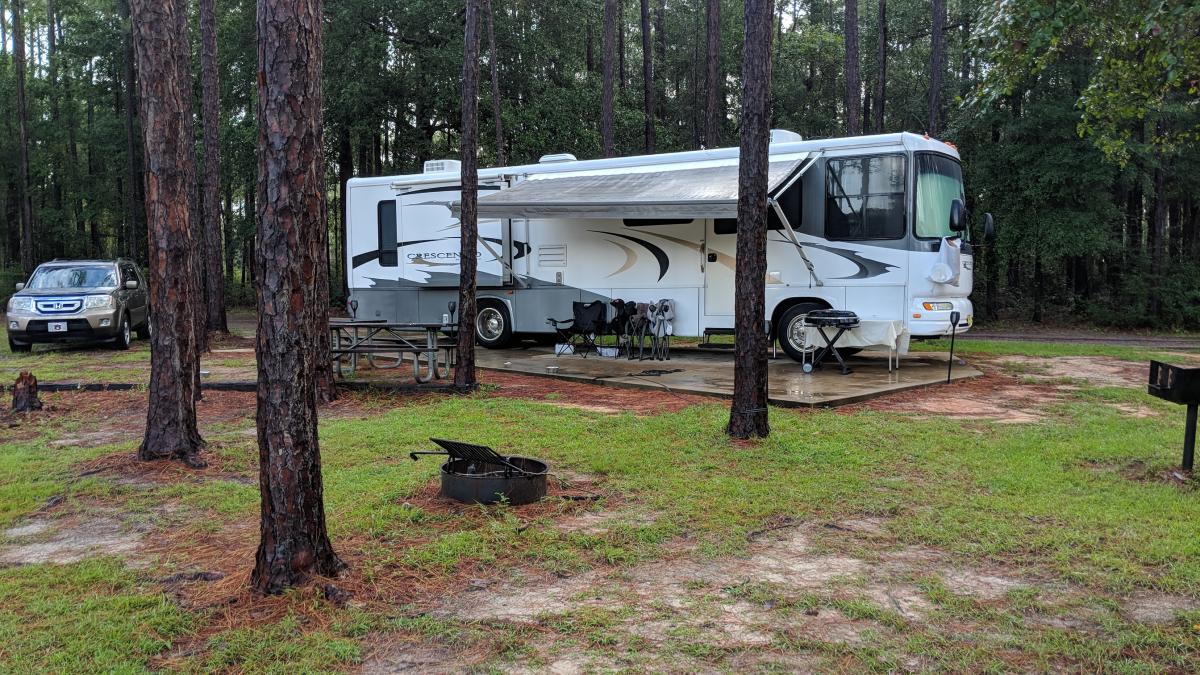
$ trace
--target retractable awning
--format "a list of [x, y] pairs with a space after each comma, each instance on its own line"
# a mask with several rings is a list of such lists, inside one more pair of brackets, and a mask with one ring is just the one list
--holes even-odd
[[[738, 168], [736, 163], [713, 166], [687, 167], [655, 171], [632, 170], [621, 173], [557, 176], [553, 174], [532, 177], [508, 189], [480, 197], [478, 204], [479, 218], [545, 218], [562, 217], [592, 219], [668, 219], [733, 218], [737, 216]], [[769, 163], [768, 186], [770, 196], [790, 185], [795, 174], [800, 170], [808, 156], [802, 153]]]

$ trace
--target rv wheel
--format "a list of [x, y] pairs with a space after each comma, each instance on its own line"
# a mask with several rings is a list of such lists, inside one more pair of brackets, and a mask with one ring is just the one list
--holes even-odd
[[486, 348], [493, 349], [508, 347], [512, 340], [512, 325], [507, 309], [502, 303], [493, 302], [480, 303], [475, 323], [477, 343]]
[[823, 305], [812, 302], [803, 302], [788, 308], [780, 319], [776, 332], [776, 337], [788, 356], [797, 361], [802, 361], [805, 355], [814, 351], [819, 346], [806, 341], [806, 331], [801, 330], [801, 322], [803, 317], [812, 310], [825, 309]]

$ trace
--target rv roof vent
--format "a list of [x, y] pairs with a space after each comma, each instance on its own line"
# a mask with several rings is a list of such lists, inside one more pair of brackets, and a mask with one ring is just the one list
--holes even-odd
[[539, 159], [539, 163], [556, 163], [577, 161], [577, 157], [570, 153], [558, 153], [556, 154], [550, 154], [544, 155]]
[[459, 171], [462, 163], [458, 160], [444, 159], [438, 160], [429, 160], [424, 163], [423, 168], [423, 172], [427, 174], [432, 173], [437, 173], [453, 171]]
[[788, 130], [778, 129], [772, 129], [770, 137], [770, 143], [779, 143], [798, 142], [803, 140], [803, 138], [800, 134]]

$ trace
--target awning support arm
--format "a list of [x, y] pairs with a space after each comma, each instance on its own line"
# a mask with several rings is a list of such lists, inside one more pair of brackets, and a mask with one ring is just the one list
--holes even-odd
[[515, 284], [525, 289], [526, 284], [516, 272], [509, 262], [504, 259], [492, 246], [487, 240], [481, 237], [477, 237], [477, 242], [489, 251], [498, 263], [509, 272]]
[[[768, 203], [772, 206], [784, 227], [783, 231], [796, 248], [800, 255], [815, 285], [819, 287], [824, 286], [823, 282], [816, 273], [814, 265], [808, 257], [803, 246], [799, 241], [790, 222], [776, 198], [768, 197]], [[803, 176], [816, 162], [822, 152], [814, 153], [786, 185], [776, 191], [776, 195], [781, 195]]]
[[817, 275], [813, 264], [795, 234], [790, 223], [777, 200], [769, 197], [768, 202], [772, 206], [783, 225], [783, 230], [794, 245], [799, 253], [808, 271], [816, 286], [824, 286], [823, 282]]

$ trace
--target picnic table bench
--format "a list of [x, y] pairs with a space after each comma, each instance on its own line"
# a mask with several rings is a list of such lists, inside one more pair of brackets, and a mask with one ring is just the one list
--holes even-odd
[[[395, 368], [404, 364], [406, 355], [411, 355], [414, 379], [421, 384], [448, 377], [456, 355], [457, 342], [440, 338], [441, 333], [454, 331], [457, 327], [437, 322], [394, 322], [335, 318], [330, 320], [331, 347], [330, 352], [335, 371], [340, 377], [356, 372], [359, 357], [365, 357], [374, 368]], [[379, 362], [384, 355], [393, 358], [393, 362]]]

